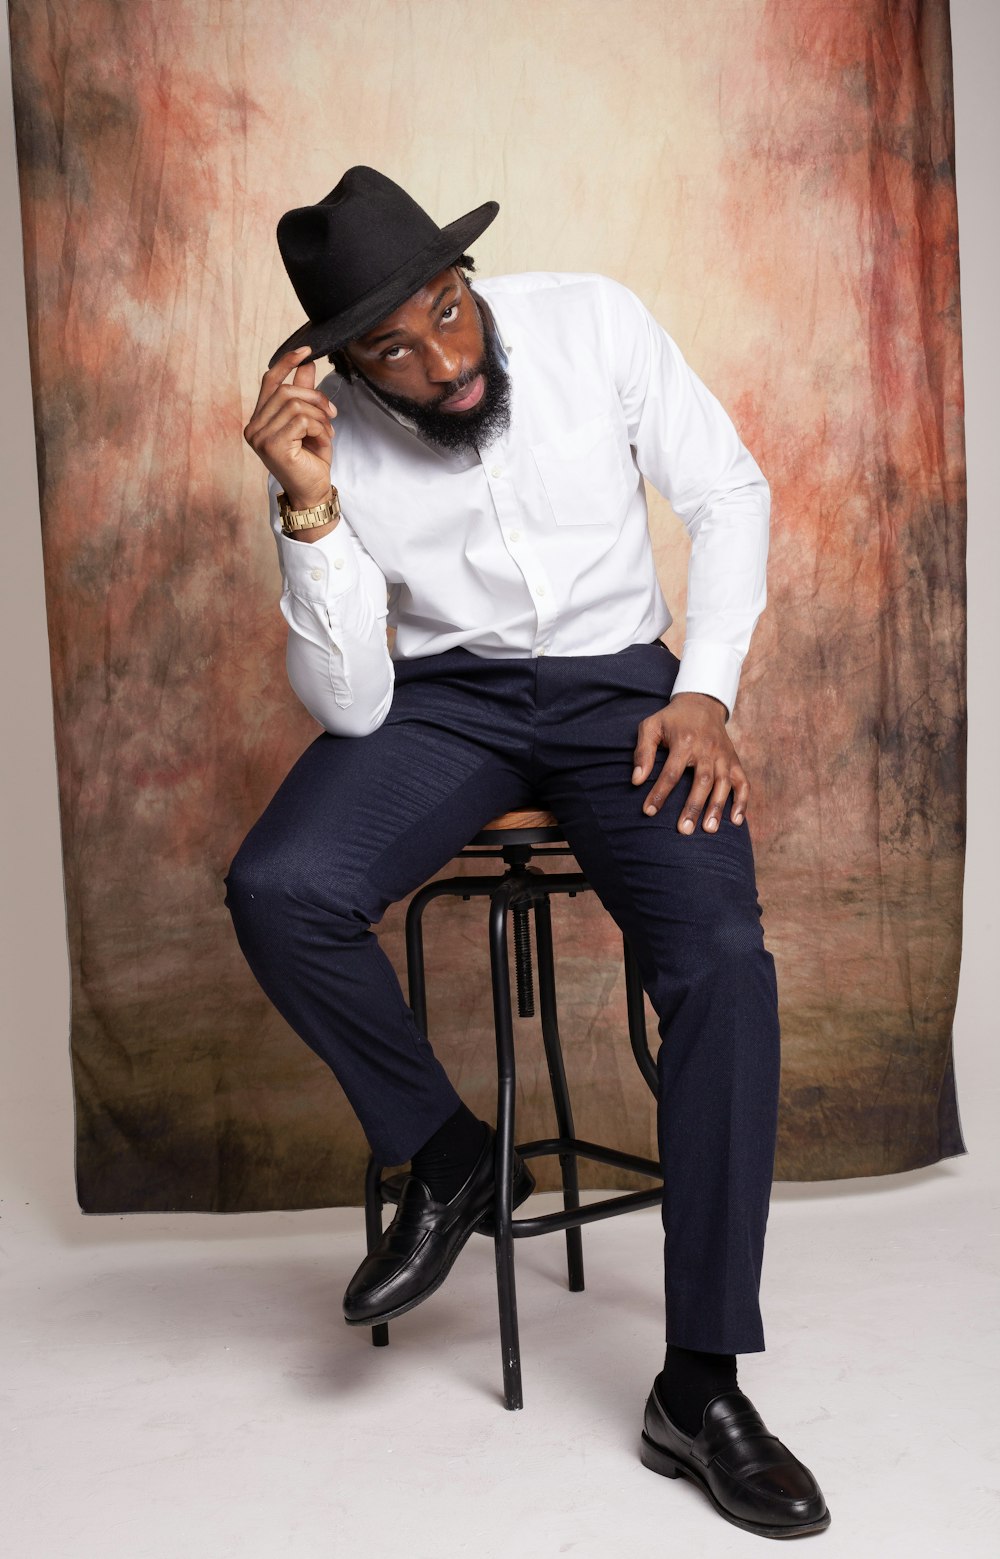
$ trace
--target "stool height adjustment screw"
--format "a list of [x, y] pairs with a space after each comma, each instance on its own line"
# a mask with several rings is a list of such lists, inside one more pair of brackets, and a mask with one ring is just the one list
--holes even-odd
[[535, 1011], [533, 992], [533, 975], [530, 939], [529, 904], [517, 903], [512, 906], [514, 936], [516, 977], [519, 1015], [523, 1017], [533, 1016]]

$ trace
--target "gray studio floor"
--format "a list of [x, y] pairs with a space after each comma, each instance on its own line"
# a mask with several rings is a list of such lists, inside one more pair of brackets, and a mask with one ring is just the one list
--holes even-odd
[[[345, 1555], [535, 1559], [753, 1554], [763, 1542], [722, 1523], [695, 1488], [652, 1475], [636, 1457], [641, 1408], [661, 1355], [661, 1235], [656, 1213], [638, 1213], [585, 1230], [588, 1291], [570, 1295], [564, 1283], [561, 1236], [520, 1243], [517, 1263], [526, 1406], [515, 1414], [502, 1408], [492, 1242], [475, 1236], [439, 1294], [391, 1327], [391, 1346], [380, 1350], [339, 1318], [340, 1293], [364, 1249], [360, 1209], [220, 1217], [189, 1215], [83, 1219], [57, 1190], [55, 1173], [39, 1202], [3, 1208], [4, 1551], [19, 1559], [229, 1559], [316, 1559]], [[769, 1351], [744, 1362], [740, 1379], [772, 1426], [818, 1474], [834, 1516], [830, 1530], [809, 1541], [830, 1558], [905, 1552], [909, 1559], [965, 1559], [997, 1553], [996, 1390], [980, 1360], [996, 1356], [996, 1182], [982, 1153], [888, 1180], [775, 1188], [763, 1291]]]

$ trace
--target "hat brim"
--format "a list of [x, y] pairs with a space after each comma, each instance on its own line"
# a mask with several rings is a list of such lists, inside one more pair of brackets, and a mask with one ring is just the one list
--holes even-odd
[[489, 201], [441, 229], [438, 237], [403, 266], [347, 310], [322, 322], [308, 321], [284, 341], [268, 360], [268, 367], [272, 368], [280, 357], [306, 343], [310, 345], [310, 354], [299, 361], [305, 363], [329, 354], [365, 333], [405, 301], [447, 266], [454, 263], [494, 220], [499, 210], [498, 202]]

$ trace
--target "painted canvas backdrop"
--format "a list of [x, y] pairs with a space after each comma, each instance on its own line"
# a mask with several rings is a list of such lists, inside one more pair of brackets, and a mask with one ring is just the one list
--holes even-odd
[[[14, 88], [72, 975], [79, 1195], [85, 1209], [243, 1209], [359, 1201], [367, 1146], [334, 1078], [267, 1005], [235, 948], [221, 879], [241, 838], [317, 728], [288, 689], [263, 470], [241, 438], [268, 354], [302, 319], [273, 242], [278, 215], [325, 193], [350, 163], [370, 162], [400, 180], [442, 223], [494, 196], [502, 215], [474, 249], [480, 274], [532, 269], [605, 271], [644, 298], [727, 407], [773, 486], [769, 608], [755, 634], [731, 730], [755, 787], [750, 810], [767, 938], [778, 965], [784, 1049], [779, 1178], [885, 1174], [960, 1152], [950, 1032], [959, 966], [964, 814], [964, 501], [959, 300], [947, 4], [864, 0], [385, 0], [379, 5], [312, 1], [10, 0]], [[618, 932], [595, 900], [555, 905], [564, 1034], [581, 1135], [653, 1152], [654, 1106], [628, 1052]], [[461, 1093], [483, 1115], [494, 1108], [494, 1068], [484, 920], [475, 905], [443, 903], [428, 914], [431, 1038]], [[683, 645], [687, 538], [664, 502], [652, 494], [651, 524], [659, 570]], [[519, 1135], [549, 1133], [540, 1039], [528, 1020], [520, 1026]], [[403, 906], [393, 906], [380, 931], [401, 972]]]

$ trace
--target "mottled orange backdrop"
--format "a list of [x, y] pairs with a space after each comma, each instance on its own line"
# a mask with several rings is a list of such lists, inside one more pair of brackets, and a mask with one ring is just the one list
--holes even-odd
[[[885, 1173], [962, 1151], [951, 1068], [951, 1026], [959, 965], [964, 812], [964, 470], [949, 26], [945, 0], [384, 0], [376, 7], [357, 0], [10, 0], [14, 82], [71, 956], [80, 1203], [87, 1209], [243, 1209], [359, 1201], [366, 1144], [336, 1082], [260, 995], [234, 943], [221, 880], [239, 841], [316, 728], [288, 689], [263, 470], [241, 438], [269, 353], [302, 319], [273, 242], [279, 214], [323, 195], [355, 161], [382, 167], [443, 222], [494, 196], [502, 215], [474, 250], [480, 274], [532, 269], [605, 271], [641, 294], [728, 408], [774, 488], [769, 605], [755, 635], [731, 729], [755, 786], [751, 812], [766, 930], [778, 967], [785, 1051], [778, 1175], [802, 1179]], [[653, 1102], [629, 1058], [617, 931], [595, 901], [555, 906], [565, 1037], [581, 1135], [653, 1153]], [[489, 1116], [495, 1087], [484, 919], [475, 904], [447, 903], [428, 912], [431, 1038], [466, 1101]], [[655, 495], [651, 523], [677, 651], [683, 642], [686, 536]], [[519, 1136], [549, 1132], [538, 1030], [522, 1021]], [[401, 905], [382, 922], [385, 947], [402, 970]]]

